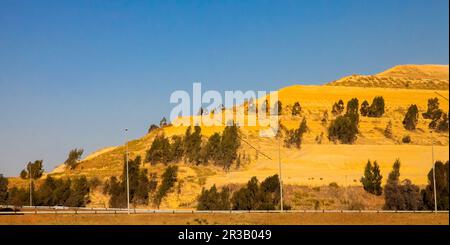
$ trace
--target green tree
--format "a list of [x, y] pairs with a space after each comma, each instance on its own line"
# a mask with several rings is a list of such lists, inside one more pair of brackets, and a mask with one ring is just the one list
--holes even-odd
[[348, 101], [347, 105], [347, 109], [346, 114], [358, 114], [359, 104], [359, 103], [357, 98], [354, 98], [349, 101]]
[[296, 129], [287, 130], [285, 140], [284, 139], [286, 147], [291, 147], [289, 146], [294, 145], [298, 148], [300, 148], [303, 140], [303, 136], [308, 130], [308, 128], [306, 118], [303, 118], [298, 128]]
[[173, 160], [173, 156], [171, 150], [171, 146], [169, 140], [163, 135], [165, 134], [162, 134], [155, 137], [150, 148], [147, 152], [146, 157], [146, 162], [150, 162], [152, 164], [162, 163], [166, 164]]
[[234, 123], [230, 126], [226, 126], [223, 132], [221, 142], [221, 164], [225, 170], [229, 170], [230, 167], [232, 163], [236, 160], [237, 156], [237, 152], [239, 148], [240, 144], [239, 134], [237, 126]]
[[442, 111], [439, 107], [439, 101], [437, 97], [433, 98], [428, 99], [427, 110], [425, 113], [422, 113], [423, 118], [426, 119], [431, 119], [433, 120], [438, 119], [441, 117]]
[[409, 107], [407, 112], [404, 118], [403, 123], [404, 128], [408, 130], [415, 130], [418, 122], [418, 109], [417, 105], [414, 104]]
[[177, 177], [178, 167], [176, 166], [168, 166], [162, 176], [162, 181], [160, 186], [156, 194], [154, 201], [159, 210], [159, 208], [161, 203], [163, 199], [172, 188], [176, 182], [177, 181]]
[[79, 162], [84, 151], [83, 149], [74, 149], [69, 152], [68, 157], [64, 163], [65, 165], [71, 169], [75, 169]]
[[229, 210], [230, 208], [230, 192], [229, 188], [225, 187], [224, 186], [220, 192], [216, 189], [216, 185], [214, 185], [208, 190], [204, 188], [203, 188], [201, 193], [198, 199], [197, 209], [200, 210]]
[[3, 176], [3, 174], [0, 174], [0, 205], [4, 205], [7, 204], [8, 198], [8, 179]]
[[[439, 160], [435, 162], [436, 188], [436, 192], [437, 206], [438, 210], [449, 210], [449, 160], [445, 164]], [[434, 182], [433, 171], [432, 167], [428, 173], [428, 184], [422, 192], [422, 195], [424, 206], [427, 209], [434, 210], [435, 207], [434, 202]]]
[[385, 102], [383, 97], [382, 96], [378, 96], [373, 99], [372, 103], [368, 109], [367, 116], [372, 117], [380, 117], [384, 114], [385, 110]]
[[344, 110], [344, 102], [341, 100], [339, 100], [336, 104], [335, 102], [332, 108], [332, 112], [334, 116], [335, 115], [336, 116], [341, 114]]
[[411, 181], [407, 179], [401, 182], [399, 178], [400, 176], [400, 161], [397, 159], [394, 164], [391, 172], [388, 177], [387, 183], [384, 190], [385, 196], [385, 202], [384, 209], [391, 210], [416, 210], [420, 209], [422, 205], [422, 201], [420, 197], [420, 190], [418, 186], [414, 185]]
[[[43, 160], [37, 160], [33, 162], [29, 162], [26, 167], [22, 172], [24, 171], [26, 172], [26, 178], [29, 178], [31, 171], [31, 175], [32, 179], [38, 179], [42, 176], [44, 172], [43, 165]], [[21, 176], [24, 176], [25, 174], [21, 173]]]
[[369, 111], [369, 103], [366, 101], [368, 100], [364, 100], [362, 104], [361, 105], [360, 112], [361, 116], [367, 116]]
[[328, 136], [329, 140], [334, 141], [340, 141], [340, 142], [345, 144], [349, 144], [353, 143], [356, 139], [356, 136], [358, 132], [358, 125], [355, 118], [348, 115], [342, 115], [344, 116], [339, 116], [333, 121], [331, 123], [328, 129]]
[[392, 121], [389, 121], [384, 131], [384, 133], [385, 137], [391, 139], [393, 136], [393, 128]]

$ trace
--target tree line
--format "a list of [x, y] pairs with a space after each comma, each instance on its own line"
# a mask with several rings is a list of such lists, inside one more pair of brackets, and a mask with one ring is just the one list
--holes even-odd
[[[361, 179], [361, 182], [365, 191], [375, 195], [381, 195], [384, 193], [385, 204], [384, 205], [384, 209], [391, 210], [434, 210], [434, 184], [433, 169], [430, 170], [427, 176], [428, 178], [428, 184], [422, 191], [419, 186], [413, 184], [411, 180], [408, 179], [400, 180], [400, 169], [401, 165], [400, 160], [397, 159], [393, 165], [392, 171], [389, 174], [386, 184], [383, 189], [381, 185], [383, 176], [381, 175], [379, 166], [376, 161], [372, 165], [369, 160], [365, 168], [364, 175]], [[437, 206], [439, 210], [449, 210], [449, 162], [444, 163], [440, 161], [435, 162]]]
[[202, 139], [201, 126], [194, 126], [193, 133], [191, 127], [188, 127], [185, 133], [184, 137], [178, 136], [173, 136], [169, 139], [163, 134], [157, 135], [146, 154], [146, 161], [152, 164], [162, 163], [164, 164], [175, 163], [183, 159], [185, 162], [197, 165], [210, 163], [221, 166], [228, 171], [232, 164], [238, 160], [238, 149], [240, 145], [240, 140], [237, 125], [233, 124], [225, 127], [222, 133], [215, 133], [208, 138], [204, 143]]

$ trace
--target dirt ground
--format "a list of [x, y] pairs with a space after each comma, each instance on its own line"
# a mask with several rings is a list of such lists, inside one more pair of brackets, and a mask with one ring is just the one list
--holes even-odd
[[217, 213], [215, 214], [133, 214], [129, 215], [125, 214], [66, 214], [49, 214], [7, 215], [0, 215], [0, 224], [3, 225], [193, 225], [206, 224], [213, 225], [217, 224], [228, 225], [264, 225], [268, 224], [273, 225], [449, 225], [449, 213], [440, 213], [436, 214], [432, 213], [286, 213], [282, 214], [278, 213], [255, 213], [225, 214]]

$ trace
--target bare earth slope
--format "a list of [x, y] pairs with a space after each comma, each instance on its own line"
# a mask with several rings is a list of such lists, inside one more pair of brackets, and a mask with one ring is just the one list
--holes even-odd
[[403, 88], [416, 89], [426, 89], [449, 90], [449, 69], [448, 65], [399, 65], [375, 75], [353, 75], [342, 78], [327, 84], [333, 86], [346, 86], [369, 87]]

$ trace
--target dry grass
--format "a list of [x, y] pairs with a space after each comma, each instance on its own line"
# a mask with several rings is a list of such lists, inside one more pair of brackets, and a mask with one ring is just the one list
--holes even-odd
[[36, 215], [0, 215], [0, 224], [5, 225], [28, 225], [32, 224], [39, 225], [128, 225], [190, 225], [207, 224], [214, 225], [218, 224], [231, 225], [319, 225], [323, 224], [330, 225], [393, 225], [449, 225], [449, 214], [415, 213], [286, 213], [282, 214], [278, 213], [243, 213], [241, 214], [136, 214], [128, 215], [124, 214], [116, 215], [113, 214], [107, 215], [102, 214], [92, 215], [79, 214], [65, 215], [40, 214]]

